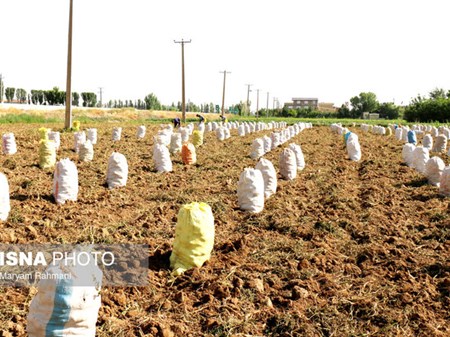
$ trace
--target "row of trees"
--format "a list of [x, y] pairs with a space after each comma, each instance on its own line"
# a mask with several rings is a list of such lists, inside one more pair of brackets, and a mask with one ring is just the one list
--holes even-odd
[[[38, 105], [65, 105], [66, 93], [65, 91], [60, 91], [58, 87], [55, 87], [51, 90], [31, 90], [29, 94], [25, 89], [19, 88], [7, 87], [5, 90], [5, 98], [9, 104], [15, 100], [19, 103], [26, 103]], [[79, 106], [81, 97], [83, 101], [82, 105], [85, 107], [95, 107], [97, 103], [97, 97], [95, 93], [89, 92], [82, 92], [81, 95], [76, 92], [72, 92], [72, 104], [75, 106]]]
[[[14, 102], [41, 105], [65, 105], [66, 93], [55, 86], [52, 90], [31, 90], [29, 94], [25, 89], [17, 89], [12, 87], [8, 87], [3, 90], [0, 84], [0, 99], [3, 100], [3, 92], [8, 103]], [[103, 106], [110, 108], [131, 108], [153, 110], [180, 111], [182, 110], [181, 102], [169, 105], [162, 105], [155, 94], [149, 93], [143, 100], [139, 99], [134, 101], [132, 100], [111, 100]], [[83, 93], [72, 92], [72, 106], [80, 106], [80, 100], [81, 98], [83, 107], [100, 107], [102, 103], [97, 100], [97, 95], [92, 92], [81, 92]], [[200, 112], [204, 113], [219, 112], [219, 106], [212, 103], [206, 103], [197, 105], [189, 101], [186, 104], [186, 111], [191, 112]]]
[[425, 97], [418, 95], [405, 110], [404, 117], [408, 122], [435, 122], [448, 123], [450, 120], [450, 90], [446, 90], [439, 88], [437, 88], [429, 93], [429, 97]]

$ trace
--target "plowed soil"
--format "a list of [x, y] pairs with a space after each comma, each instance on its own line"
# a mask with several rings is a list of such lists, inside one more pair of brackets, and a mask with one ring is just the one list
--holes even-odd
[[[4, 243], [149, 243], [149, 287], [102, 288], [102, 304], [97, 325], [97, 336], [450, 336], [450, 198], [444, 197], [419, 174], [401, 162], [401, 143], [393, 138], [364, 133], [358, 128], [350, 128], [359, 135], [363, 154], [361, 162], [348, 161], [341, 137], [332, 133], [328, 127], [316, 127], [305, 130], [290, 141], [301, 145], [307, 165], [293, 181], [279, 180], [278, 192], [267, 200], [264, 211], [255, 215], [239, 210], [236, 189], [240, 173], [247, 167], [254, 167], [257, 162], [249, 157], [251, 141], [270, 132], [264, 131], [241, 137], [233, 130], [231, 139], [219, 142], [213, 133], [206, 134], [204, 145], [197, 149], [198, 164], [184, 167], [179, 155], [173, 157], [174, 172], [157, 174], [152, 159], [153, 137], [159, 126], [148, 126], [146, 139], [136, 140], [136, 126], [124, 124], [122, 141], [111, 142], [112, 123], [90, 125], [99, 129], [99, 142], [95, 147], [94, 162], [80, 163], [73, 149], [73, 133], [63, 133], [59, 158], [70, 158], [77, 163], [79, 178], [79, 200], [58, 207], [51, 196], [52, 173], [38, 168], [38, 134], [36, 125], [0, 125], [0, 133], [15, 132], [19, 152], [12, 156], [0, 155], [0, 169], [9, 179], [12, 210], [8, 221], [0, 224], [0, 240]], [[216, 229], [215, 244], [211, 259], [202, 268], [194, 269], [175, 279], [170, 274], [169, 261], [178, 211], [182, 205], [195, 201], [205, 201], [212, 207]], [[25, 336], [27, 313], [35, 288], [0, 288], [0, 336]], [[124, 153], [129, 163], [129, 179], [126, 188], [110, 190], [105, 186], [107, 160], [114, 150]], [[265, 156], [278, 168], [278, 156], [285, 144]], [[449, 156], [441, 155], [442, 159], [449, 165]]]

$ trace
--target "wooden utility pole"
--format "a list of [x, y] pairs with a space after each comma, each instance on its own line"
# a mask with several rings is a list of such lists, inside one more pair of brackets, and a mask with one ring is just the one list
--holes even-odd
[[219, 72], [224, 74], [223, 85], [222, 103], [221, 114], [222, 118], [224, 115], [224, 110], [225, 94], [226, 77], [227, 72], [229, 75], [232, 72], [228, 72], [226, 70], [222, 72]]
[[191, 40], [187, 41], [184, 41], [183, 39], [180, 41], [175, 41], [174, 39], [174, 43], [180, 43], [182, 48], [181, 47], [182, 51], [182, 122], [185, 123], [186, 123], [186, 116], [185, 97], [185, 80], [184, 61], [184, 44], [189, 43], [191, 43]]
[[69, 130], [72, 126], [72, 102], [71, 95], [72, 97], [71, 88], [71, 81], [72, 59], [72, 29], [73, 7], [73, 0], [70, 0], [69, 22], [68, 39], [68, 48], [67, 67], [67, 71], [66, 94], [66, 98], [65, 121], [65, 128]]

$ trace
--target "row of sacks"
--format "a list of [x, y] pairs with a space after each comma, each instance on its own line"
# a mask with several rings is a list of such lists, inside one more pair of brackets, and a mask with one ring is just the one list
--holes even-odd
[[[426, 148], [431, 152], [442, 153], [447, 153], [447, 148], [449, 129], [444, 127], [435, 128], [430, 126], [432, 130], [437, 132], [433, 132], [423, 131], [419, 129], [409, 129], [406, 127], [398, 127], [395, 131], [395, 136], [397, 140], [402, 141], [409, 144], [418, 145], [418, 141], [417, 136], [419, 134], [423, 135], [422, 140], [422, 146]], [[423, 130], [427, 130], [429, 129], [424, 127]], [[450, 148], [448, 153], [450, 154]]]
[[375, 125], [371, 126], [373, 125], [364, 124], [364, 123], [360, 125], [362, 131], [366, 133], [370, 132], [377, 135], [391, 136], [393, 133], [393, 129], [389, 126], [387, 127]]
[[281, 130], [277, 132], [271, 132], [270, 137], [266, 135], [260, 138], [256, 138], [252, 143], [250, 157], [253, 159], [257, 159], [261, 157], [265, 154], [289, 141], [293, 137], [297, 135], [306, 128], [311, 128], [313, 124], [307, 123], [298, 123]]
[[428, 149], [422, 146], [416, 146], [413, 144], [408, 143], [403, 146], [402, 151], [402, 160], [410, 167], [416, 169], [416, 171], [424, 175], [430, 184], [438, 187], [441, 194], [448, 196], [450, 196], [450, 166], [446, 166], [443, 160], [439, 156], [434, 156], [430, 158]]
[[[66, 158], [60, 160], [56, 165], [54, 173], [52, 190], [54, 198], [57, 204], [63, 204], [67, 201], [76, 201], [78, 196], [78, 171], [75, 163]], [[128, 175], [128, 164], [125, 156], [117, 152], [113, 152], [108, 161], [108, 165], [106, 179], [107, 184], [110, 189], [120, 187], [126, 186]], [[10, 210], [9, 187], [7, 179], [5, 175], [0, 172], [0, 220], [6, 221]]]
[[349, 159], [353, 161], [358, 161], [362, 158], [362, 154], [358, 135], [350, 131], [338, 123], [334, 123], [330, 125], [330, 129], [335, 133], [343, 136], [346, 149]]
[[[380, 126], [373, 126], [362, 123], [361, 128], [365, 132], [371, 131], [375, 134], [382, 135], [391, 135], [392, 129], [394, 132], [397, 140], [416, 145], [418, 144], [418, 135], [423, 135], [422, 142], [422, 146], [428, 149], [429, 151], [439, 153], [447, 153], [447, 143], [450, 136], [450, 129], [444, 126], [436, 127], [429, 125], [414, 125], [411, 129], [407, 126], [399, 126], [390, 124], [387, 128]], [[450, 148], [448, 153], [450, 156]]]
[[[78, 171], [74, 162], [67, 158], [66, 158], [59, 161], [56, 165], [53, 181], [53, 195], [57, 204], [63, 204], [67, 201], [76, 201], [78, 196]], [[117, 188], [126, 186], [128, 178], [128, 165], [126, 157], [122, 154], [114, 151], [109, 158], [106, 177], [106, 182], [109, 189]]]
[[[277, 174], [272, 162], [264, 158], [260, 158], [255, 168], [247, 168], [240, 174], [237, 190], [239, 208], [252, 213], [258, 213], [263, 210], [265, 200], [275, 193], [277, 188]], [[296, 179], [297, 171], [302, 171], [305, 167], [305, 162], [303, 153], [300, 145], [292, 143], [280, 153], [279, 160], [279, 165], [280, 175], [283, 179], [290, 180]]]
[[[161, 125], [161, 129], [154, 138], [153, 154], [153, 158], [156, 170], [161, 173], [166, 172], [171, 172], [173, 169], [171, 155], [176, 155], [177, 153], [181, 153], [182, 162], [186, 165], [191, 165], [195, 164], [197, 160], [196, 151], [196, 147], [203, 145], [204, 128], [204, 123], [199, 123], [199, 129], [194, 130], [194, 124], [190, 123], [185, 127], [181, 127], [175, 132], [171, 125]], [[192, 134], [192, 142], [189, 141]]]
[[[156, 140], [153, 149], [153, 158], [156, 170], [160, 173], [167, 172], [172, 172], [173, 168], [171, 157], [171, 150], [167, 146], [157, 141]], [[184, 165], [192, 165], [196, 163], [197, 159], [196, 153], [196, 149], [193, 143], [184, 143], [182, 146], [180, 141], [176, 143], [177, 149], [179, 145], [181, 149], [181, 155], [182, 161]], [[175, 132], [172, 136], [176, 135]], [[171, 146], [174, 144], [171, 142]]]
[[[96, 333], [96, 324], [101, 306], [101, 293], [103, 274], [91, 252], [83, 247], [75, 247], [71, 253], [63, 259], [51, 262], [43, 274], [55, 276], [53, 277], [41, 278], [37, 284], [37, 291], [31, 301], [27, 318], [27, 332], [29, 337], [60, 336], [75, 336], [94, 337]], [[214, 218], [211, 207], [203, 202], [194, 202], [183, 206], [179, 209], [170, 259], [170, 267], [173, 276], [177, 276], [192, 268], [199, 268], [211, 258], [215, 237], [215, 229]], [[80, 260], [84, 263], [73, 263]]]

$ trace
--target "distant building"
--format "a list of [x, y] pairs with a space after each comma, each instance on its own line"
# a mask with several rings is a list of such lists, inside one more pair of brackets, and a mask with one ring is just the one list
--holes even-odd
[[289, 109], [293, 109], [310, 108], [314, 110], [318, 109], [318, 98], [292, 98], [292, 102], [286, 102], [284, 106]]

